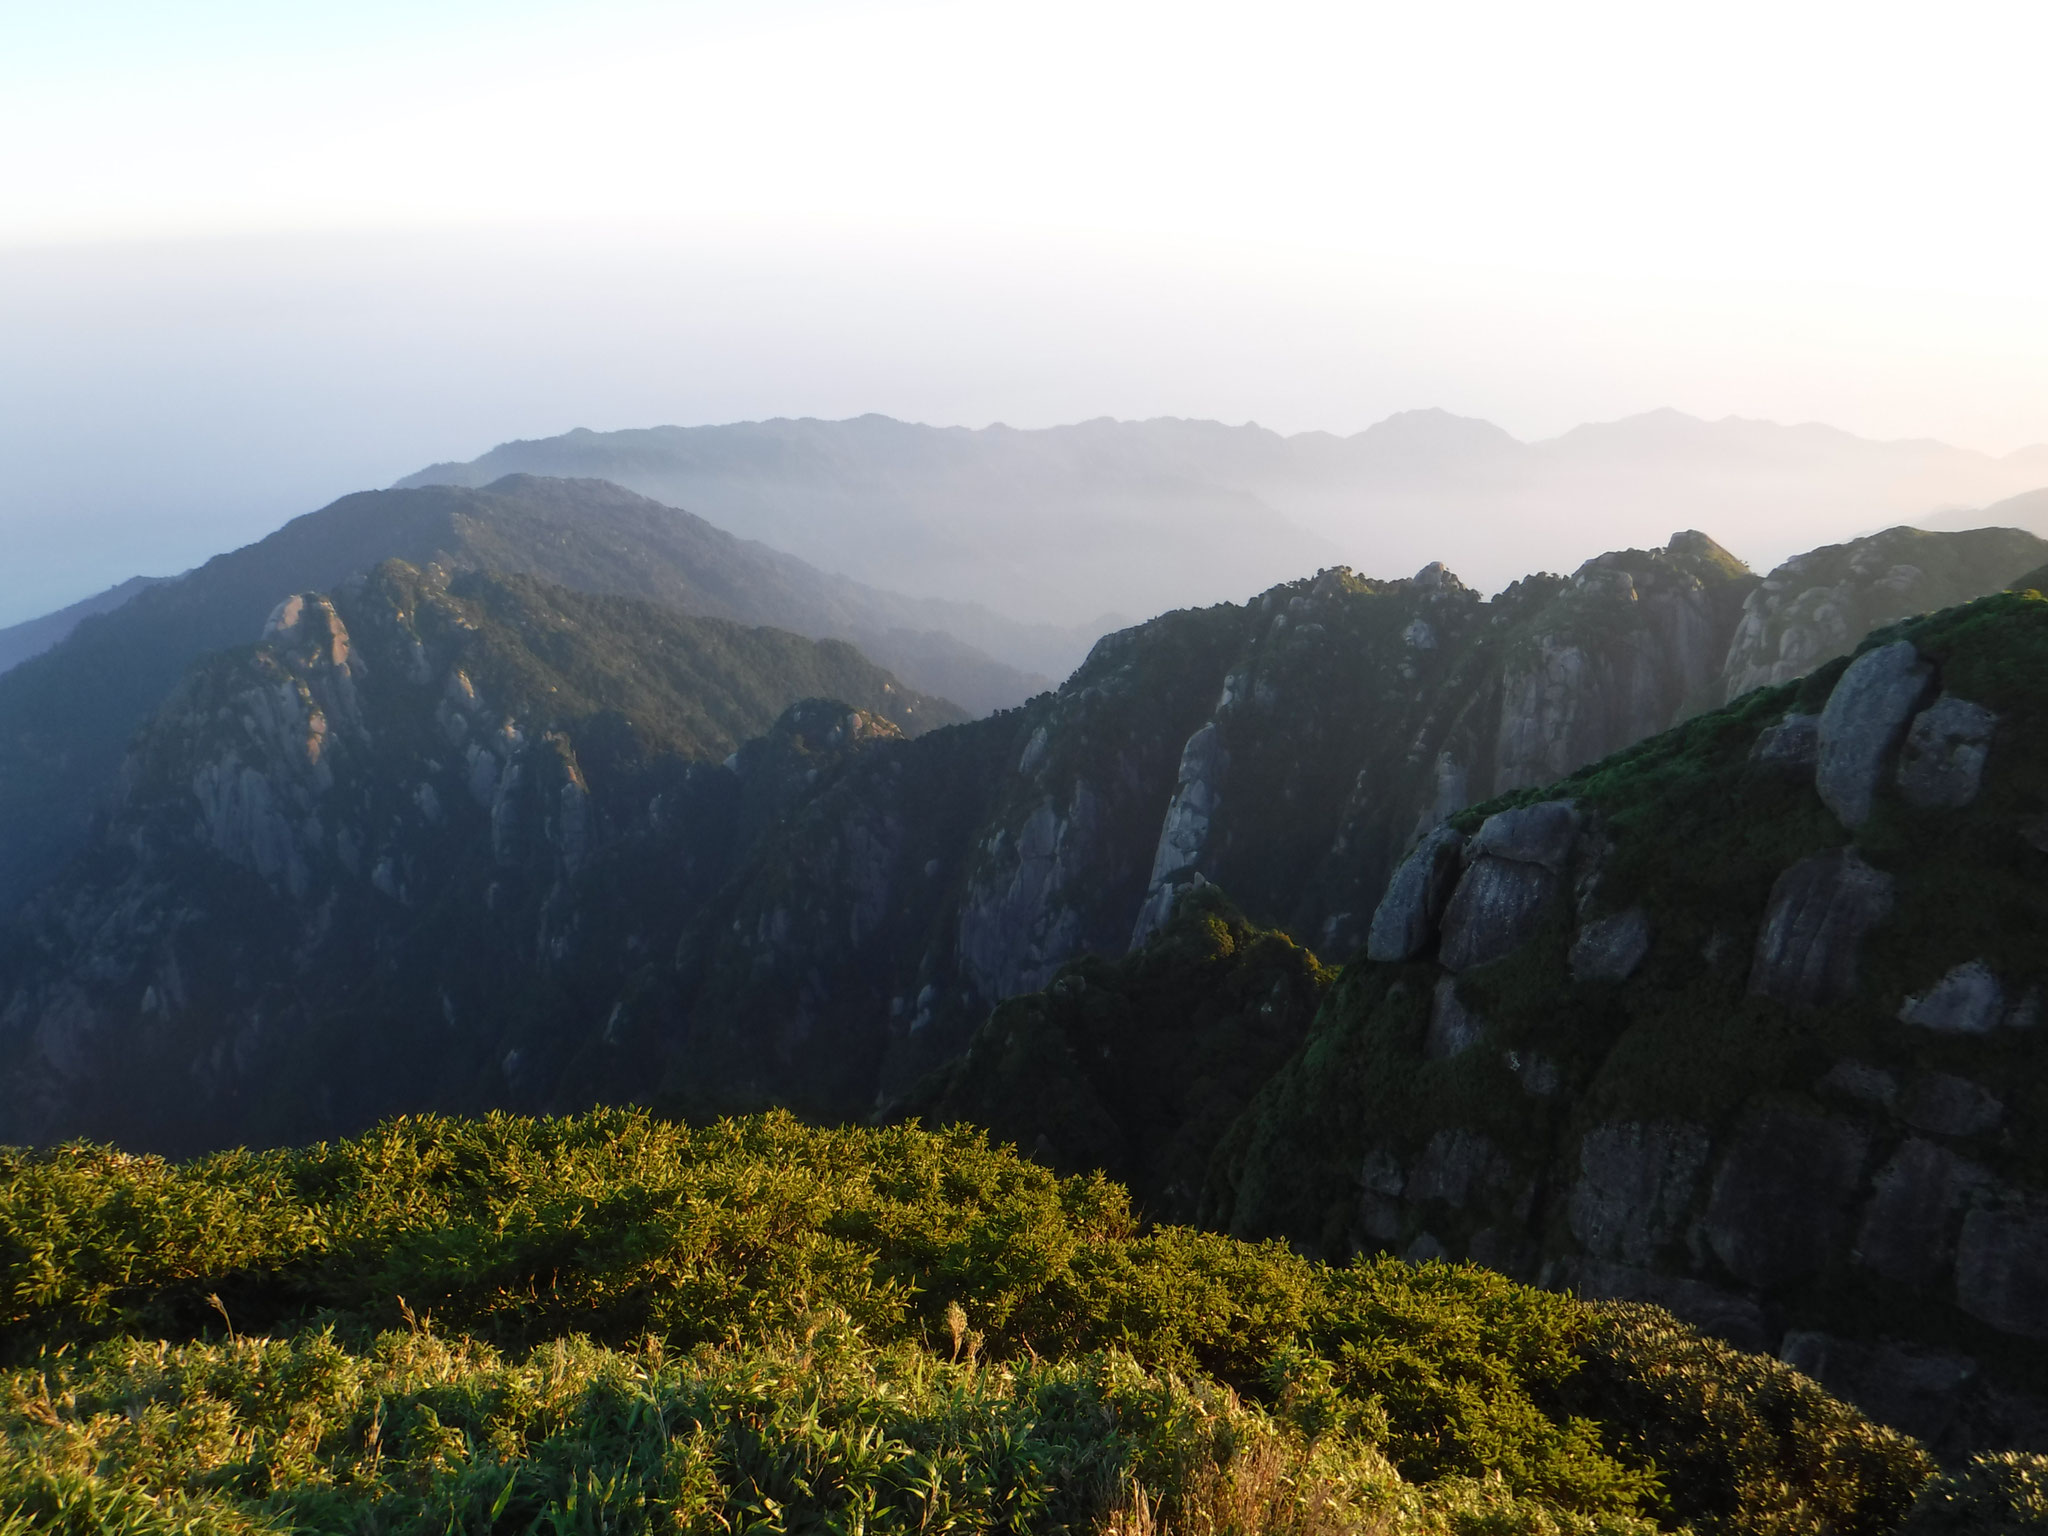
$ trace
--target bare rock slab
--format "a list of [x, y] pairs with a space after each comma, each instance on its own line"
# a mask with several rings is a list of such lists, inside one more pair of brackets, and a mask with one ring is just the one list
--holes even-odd
[[1902, 640], [1872, 650], [1857, 658], [1841, 675], [1820, 716], [1815, 788], [1845, 826], [1860, 827], [1870, 816], [1885, 764], [1904, 736], [1929, 687], [1932, 670], [1909, 641]]
[[1461, 833], [1445, 824], [1430, 832], [1397, 868], [1372, 919], [1366, 946], [1367, 959], [1379, 962], [1402, 962], [1420, 955], [1434, 936], [1437, 922], [1458, 880], [1465, 840]]
[[1791, 866], [1774, 883], [1756, 946], [1749, 983], [1750, 993], [1790, 1005], [1816, 1005], [1844, 999], [1856, 989], [1860, 941], [1893, 910], [1893, 877], [1866, 864], [1852, 849], [1841, 849], [1814, 855]]
[[1913, 806], [1928, 809], [1956, 809], [1969, 805], [1978, 795], [1997, 716], [1982, 706], [1945, 693], [1914, 718], [1900, 750], [1896, 779], [1901, 795]]
[[1702, 1230], [1709, 1247], [1736, 1280], [1767, 1290], [1790, 1285], [1810, 1277], [1846, 1245], [1852, 1203], [1868, 1147], [1864, 1132], [1846, 1123], [1773, 1105], [1753, 1114], [1745, 1123], [1717, 1173]]

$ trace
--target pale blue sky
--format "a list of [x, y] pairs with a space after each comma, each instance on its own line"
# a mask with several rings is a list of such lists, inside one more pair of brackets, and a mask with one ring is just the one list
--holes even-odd
[[0, 4], [0, 529], [0, 624], [137, 570], [175, 569], [345, 491], [512, 437], [588, 427], [869, 411], [968, 425], [1172, 413], [1344, 430], [1427, 403], [1489, 417], [1525, 437], [1652, 407], [1830, 422], [1873, 436], [1929, 435], [1996, 452], [2048, 438], [2048, 206], [2040, 197], [2039, 59], [2048, 55], [2048, 9], [2036, 4], [1214, 4], [1111, 0], [992, 4], [140, 4]]

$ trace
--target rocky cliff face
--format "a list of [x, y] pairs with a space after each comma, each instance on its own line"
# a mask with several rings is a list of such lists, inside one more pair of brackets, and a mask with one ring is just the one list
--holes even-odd
[[[0, 958], [0, 1028], [8, 1042], [0, 1136], [18, 1141], [89, 1132], [173, 1148], [324, 1134], [400, 1108], [533, 1101], [555, 1086], [552, 1062], [646, 955], [648, 924], [666, 941], [731, 867], [739, 828], [771, 820], [825, 765], [868, 742], [960, 718], [956, 709], [905, 690], [850, 648], [506, 578], [457, 578], [392, 564], [332, 597], [309, 593], [279, 603], [258, 646], [215, 656], [193, 671], [128, 756], [121, 806], [98, 842], [9, 929]], [[751, 739], [742, 756], [767, 763], [749, 787], [719, 761]], [[775, 723], [791, 702], [822, 693], [854, 701], [799, 708]]]
[[[689, 514], [602, 482], [510, 476], [480, 490], [439, 487], [352, 495], [174, 580], [156, 584], [114, 610], [84, 619], [58, 645], [0, 674], [0, 916], [10, 913], [88, 841], [94, 819], [111, 803], [128, 743], [200, 657], [251, 642], [277, 603], [296, 592], [331, 590], [389, 558], [445, 568], [528, 575], [585, 593], [643, 599], [693, 614], [849, 641], [912, 687], [980, 711], [1022, 701], [1048, 680], [994, 660], [946, 632], [947, 624], [972, 624], [981, 632], [1008, 633], [1028, 650], [1035, 631], [963, 605], [907, 599], [828, 575], [779, 552], [738, 539]], [[1074, 636], [1055, 636], [1077, 653]]]
[[[1489, 603], [1437, 566], [1408, 581], [1372, 582], [1338, 568], [1238, 604], [1175, 614], [1106, 638], [1065, 687], [1021, 710], [874, 755], [857, 764], [746, 863], [720, 902], [721, 931], [700, 923], [681, 945], [683, 991], [645, 997], [647, 1035], [719, 1036], [673, 1055], [668, 1088], [691, 1106], [719, 1105], [720, 1081], [743, 1080], [758, 1097], [787, 1097], [844, 1115], [889, 1102], [960, 1050], [997, 1001], [1041, 988], [1079, 955], [1117, 956], [1142, 943], [1198, 881], [1221, 885], [1251, 918], [1345, 953], [1359, 944], [1389, 870], [1412, 837], [1503, 782], [1503, 741], [1542, 736], [1574, 764], [1617, 731], [1629, 739], [1665, 725], [1709, 681], [1747, 576], [1708, 540], [1685, 535], [1669, 550], [1611, 556], [1571, 578], [1534, 578]], [[1584, 686], [1516, 700], [1523, 659], [1549, 648], [1585, 657]], [[820, 1100], [821, 1080], [852, 1060], [874, 1065], [865, 1101], [849, 1096], [856, 1073]]]
[[2048, 604], [2033, 594], [1995, 597], [1895, 629], [1799, 683], [1764, 689], [1556, 784], [1462, 813], [1403, 862], [1372, 922], [1369, 958], [1344, 974], [1303, 1049], [1234, 1129], [1218, 1164], [1207, 1215], [1244, 1235], [1285, 1234], [1338, 1254], [1361, 1249], [1468, 1258], [1584, 1294], [1652, 1300], [1747, 1347], [1773, 1350], [1870, 1411], [1940, 1446], [2048, 1445], [2048, 1120], [2048, 1057], [2040, 1048], [2048, 959]]
[[1752, 689], [1791, 681], [1854, 649], [1873, 629], [1997, 591], [2048, 556], [2048, 542], [2015, 528], [1983, 528], [1943, 535], [1898, 526], [1863, 539], [1813, 550], [1776, 568], [1748, 594], [1721, 670], [1723, 697], [1733, 700]]
[[[214, 930], [208, 1001], [156, 1036], [152, 1081], [238, 1060], [220, 1090], [158, 1106], [142, 1078], [119, 1090], [27, 1054], [13, 1075], [18, 1138], [89, 1130], [192, 1144], [299, 1136], [296, 1113], [341, 1130], [398, 1104], [546, 1108], [649, 1095], [692, 1113], [782, 1103], [831, 1118], [868, 1114], [959, 1053], [996, 1002], [1043, 987], [1069, 962], [1138, 947], [1197, 883], [1220, 884], [1250, 919], [1342, 958], [1365, 944], [1390, 873], [1418, 840], [1475, 801], [1578, 767], [1708, 705], [1752, 577], [1702, 535], [1680, 534], [1664, 549], [1604, 555], [1570, 577], [1532, 577], [1487, 602], [1440, 567], [1389, 583], [1334, 569], [1239, 604], [1172, 614], [1105, 639], [1062, 689], [982, 721], [897, 742], [872, 721], [932, 722], [940, 706], [900, 693], [846, 649], [781, 638], [775, 657], [674, 670], [710, 632], [652, 610], [490, 582], [476, 589], [383, 583], [286, 604], [260, 652], [204, 662], [135, 749], [120, 817], [29, 916], [0, 972], [17, 1030], [91, 1016], [105, 1041], [141, 1024], [144, 997], [193, 996], [185, 939], [157, 946], [177, 962], [158, 986], [139, 937]], [[1474, 943], [1567, 876], [1560, 863], [1499, 857], [1458, 903]], [[776, 707], [806, 693], [851, 700], [769, 728]], [[456, 659], [478, 645], [509, 682]], [[384, 1049], [425, 1063], [395, 1074], [374, 1059]], [[256, 1035], [278, 1042], [256, 1066]]]

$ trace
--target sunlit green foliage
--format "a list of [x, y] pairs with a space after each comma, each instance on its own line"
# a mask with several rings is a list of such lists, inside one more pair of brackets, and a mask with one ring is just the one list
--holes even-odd
[[1926, 1475], [1919, 1450], [1804, 1386], [1790, 1392], [1661, 1317], [1654, 1348], [1641, 1320], [1529, 1289], [1478, 1268], [1374, 1262], [1330, 1269], [1277, 1246], [1134, 1223], [1125, 1192], [1098, 1177], [1063, 1180], [970, 1132], [816, 1130], [778, 1114], [691, 1130], [632, 1111], [565, 1119], [401, 1120], [352, 1141], [175, 1164], [83, 1146], [7, 1154], [0, 1166], [0, 1262], [11, 1373], [4, 1410], [9, 1506], [70, 1529], [497, 1529], [1153, 1529], [1347, 1530], [1378, 1519], [1388, 1530], [1622, 1531], [1646, 1516], [1714, 1529], [1884, 1530]]

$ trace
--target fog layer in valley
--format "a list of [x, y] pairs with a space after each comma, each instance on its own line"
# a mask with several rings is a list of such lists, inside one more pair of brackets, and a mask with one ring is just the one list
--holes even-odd
[[[873, 414], [848, 421], [780, 420], [713, 427], [586, 432], [502, 445], [469, 464], [439, 464], [399, 483], [483, 485], [511, 472], [606, 478], [878, 587], [978, 603], [1015, 617], [1073, 625], [1231, 599], [1328, 564], [1345, 563], [1365, 574], [1393, 578], [1442, 559], [1482, 590], [1495, 590], [1533, 569], [1569, 569], [1605, 548], [1655, 547], [1674, 526], [1705, 526], [1760, 571], [1811, 545], [1938, 513], [1945, 528], [1980, 525], [1975, 509], [2048, 482], [2048, 446], [1995, 457], [1928, 441], [1874, 442], [1823, 426], [1700, 420], [1666, 409], [1528, 444], [1484, 421], [1418, 409], [1347, 437], [1186, 420], [1096, 421], [1038, 431], [920, 427]], [[2022, 527], [2048, 522], [2048, 508], [2017, 509], [2009, 519]]]

